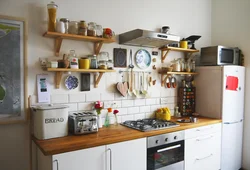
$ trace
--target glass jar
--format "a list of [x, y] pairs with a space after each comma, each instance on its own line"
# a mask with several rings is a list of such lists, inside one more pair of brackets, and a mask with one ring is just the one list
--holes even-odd
[[78, 26], [79, 23], [75, 21], [71, 21], [69, 24], [69, 29], [68, 30], [69, 34], [78, 34], [79, 24]]
[[114, 65], [113, 66], [113, 62], [110, 58], [107, 63], [107, 68], [109, 69], [113, 69]]
[[102, 37], [103, 34], [103, 30], [101, 25], [96, 25], [96, 36], [98, 37]]
[[100, 52], [98, 56], [98, 68], [101, 69], [108, 69], [109, 55], [109, 53], [107, 52]]
[[48, 31], [55, 32], [56, 26], [56, 16], [58, 5], [57, 5], [52, 1], [49, 3], [51, 4], [47, 4], [48, 14], [48, 18], [49, 16], [48, 21]]
[[65, 18], [61, 18], [60, 21], [64, 23], [65, 29], [65, 33], [68, 34], [69, 24], [69, 19]]
[[196, 66], [195, 65], [195, 60], [193, 60], [192, 63], [192, 72], [195, 72], [196, 67], [195, 69]]
[[79, 69], [78, 59], [76, 54], [75, 51], [76, 50], [70, 50], [69, 57], [68, 56], [70, 63], [70, 68], [75, 69]]
[[80, 35], [87, 36], [87, 29], [88, 27], [85, 21], [83, 19], [81, 22], [80, 20], [79, 26], [79, 30], [78, 34]]
[[90, 36], [96, 36], [96, 23], [92, 22], [91, 22], [89, 23], [88, 24], [87, 35]]

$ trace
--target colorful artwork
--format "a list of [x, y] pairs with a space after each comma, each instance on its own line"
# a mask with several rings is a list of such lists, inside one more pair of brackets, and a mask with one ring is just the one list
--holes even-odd
[[25, 35], [25, 21], [15, 18], [3, 16], [0, 16], [0, 77], [0, 123], [7, 123], [16, 122], [20, 121], [25, 120], [26, 116], [25, 115], [25, 88], [24, 86], [25, 82], [24, 78], [25, 70], [25, 45], [24, 41]]

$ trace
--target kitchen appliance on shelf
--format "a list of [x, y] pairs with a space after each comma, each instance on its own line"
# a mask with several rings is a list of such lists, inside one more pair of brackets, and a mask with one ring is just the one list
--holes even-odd
[[184, 131], [180, 131], [176, 132], [165, 134], [149, 137], [147, 139], [147, 170], [184, 170]]
[[203, 116], [214, 118], [218, 118], [222, 119], [222, 141], [221, 170], [235, 170], [241, 168], [242, 152], [243, 128], [244, 100], [245, 68], [242, 66], [210, 66], [204, 67], [197, 67], [198, 76], [196, 78], [196, 112]]
[[235, 47], [230, 47], [222, 46], [218, 45], [220, 46], [213, 46], [205, 47], [201, 48], [200, 65], [203, 66], [208, 66], [225, 65], [242, 65], [241, 56], [241, 51], [239, 48]]
[[121, 123], [121, 125], [141, 131], [148, 131], [164, 129], [179, 126], [179, 124], [175, 123], [175, 122], [163, 120], [159, 120], [154, 118], [147, 118], [145, 119], [133, 120], [129, 120]]
[[97, 116], [94, 114], [90, 112], [80, 112], [78, 113], [71, 113], [69, 116], [69, 132], [76, 135], [83, 134], [93, 133], [98, 131]]

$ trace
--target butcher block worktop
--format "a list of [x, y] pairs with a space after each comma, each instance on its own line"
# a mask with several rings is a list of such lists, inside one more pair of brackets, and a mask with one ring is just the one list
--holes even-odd
[[[98, 133], [94, 133], [90, 134], [74, 136], [75, 135], [71, 135], [64, 137], [59, 138], [44, 140], [38, 140], [33, 135], [32, 139], [44, 154], [45, 155], [51, 155], [83, 149], [104, 145], [120, 142], [141, 138], [157, 135], [188, 129], [217, 123], [221, 123], [221, 119], [213, 119], [209, 118], [199, 117], [197, 123], [177, 123], [181, 126], [165, 129], [146, 132], [142, 132], [120, 125], [116, 126], [112, 125], [108, 128], [104, 127], [99, 129]], [[176, 119], [172, 117], [171, 121], [175, 121]]]

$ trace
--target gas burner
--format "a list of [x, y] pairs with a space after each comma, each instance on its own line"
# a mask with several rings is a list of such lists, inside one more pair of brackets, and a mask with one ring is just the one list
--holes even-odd
[[140, 119], [135, 121], [133, 120], [129, 120], [122, 123], [121, 124], [121, 125], [142, 131], [149, 131], [153, 130], [164, 129], [179, 126], [177, 123], [169, 121], [160, 120], [153, 118], [148, 118], [146, 119]]

